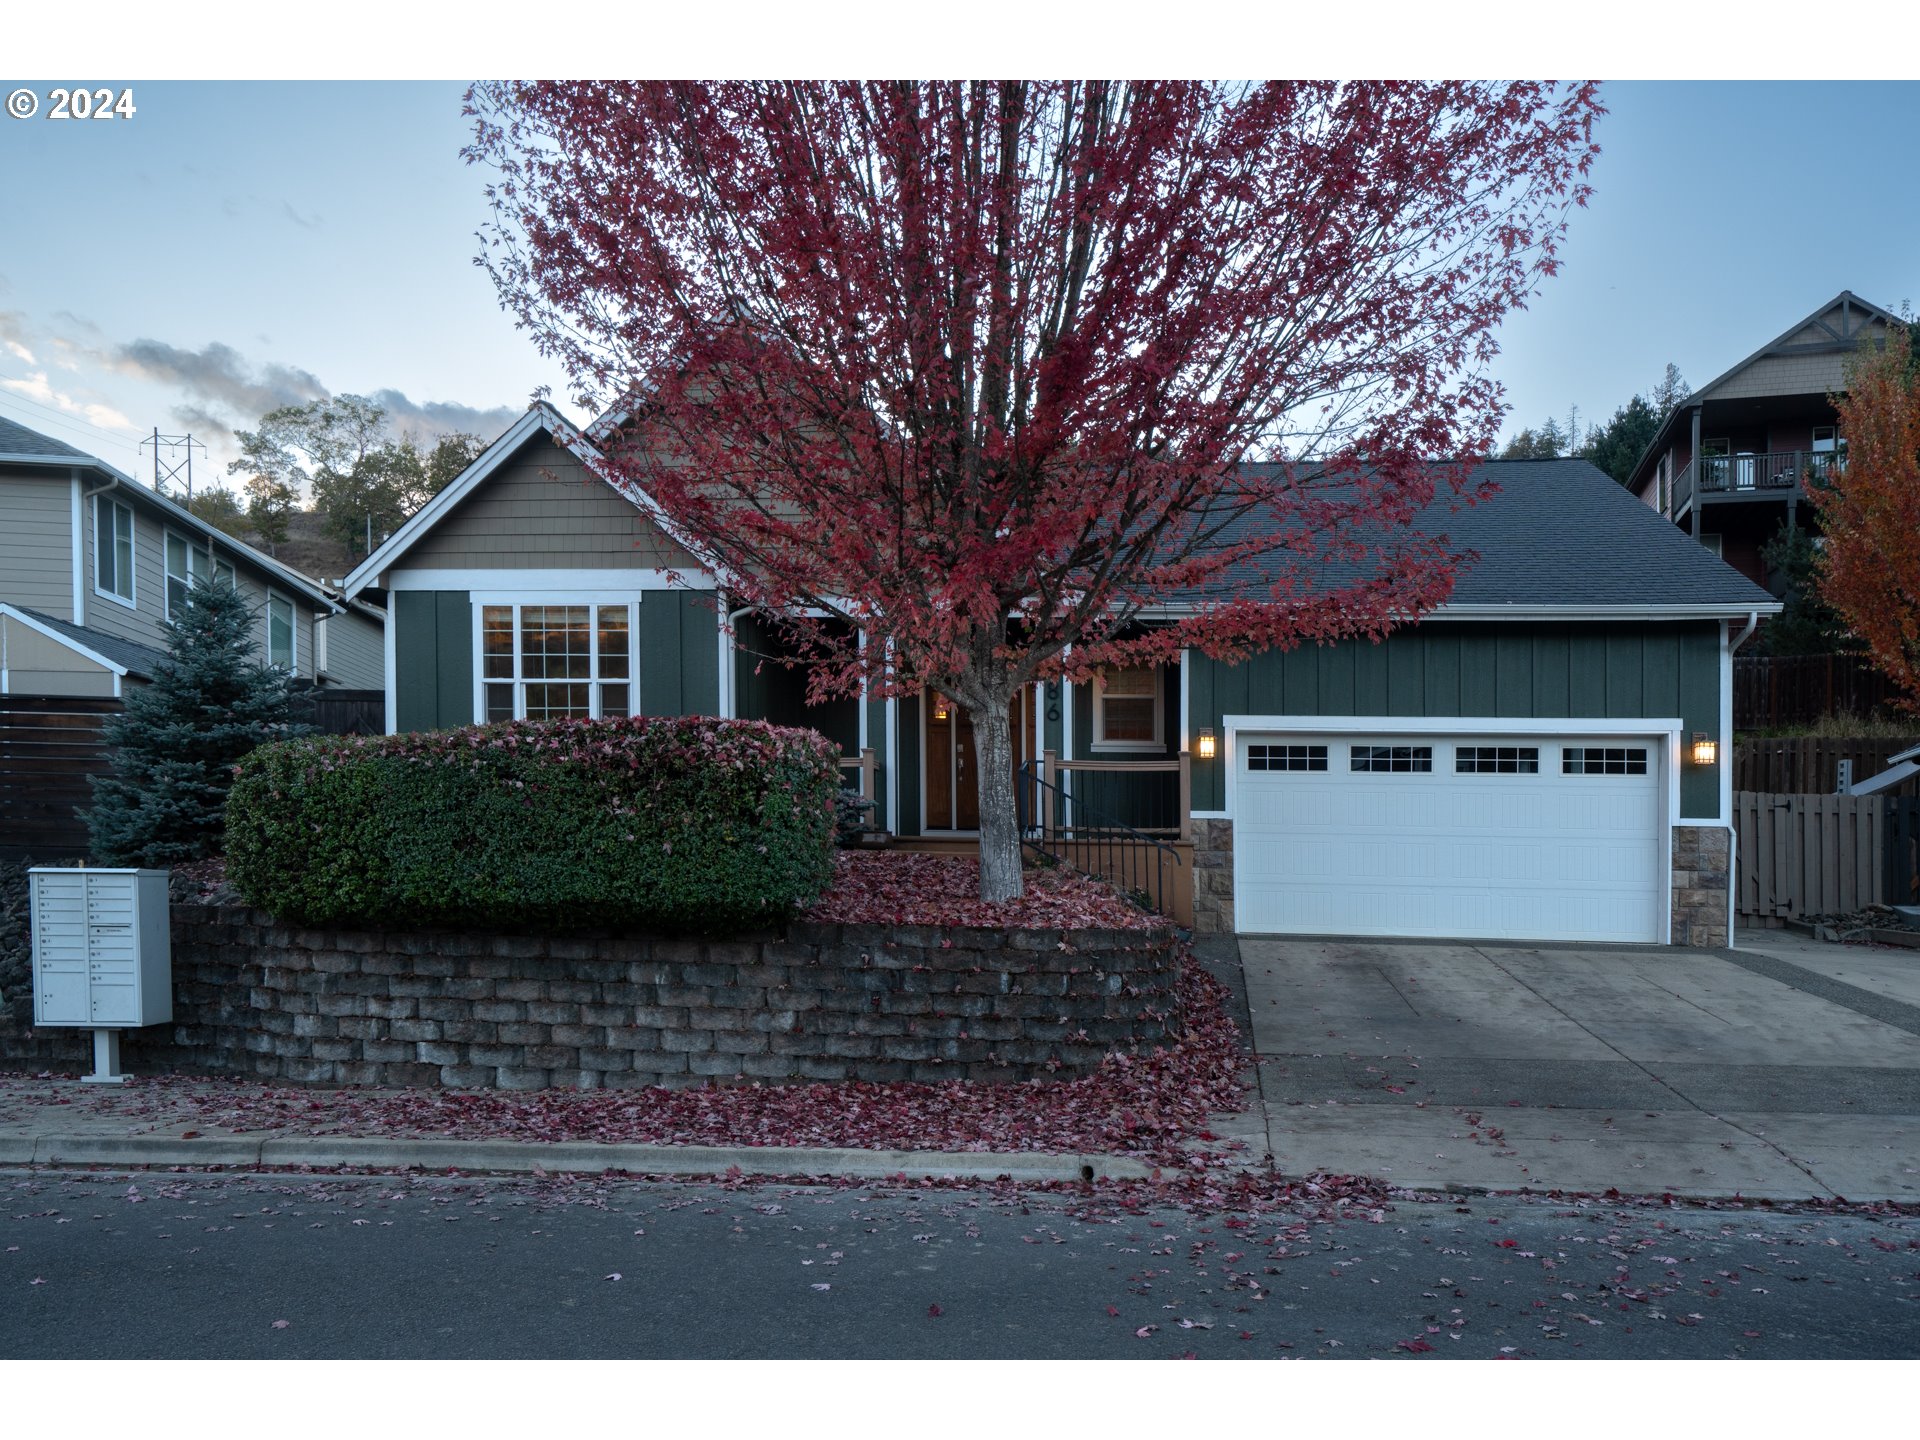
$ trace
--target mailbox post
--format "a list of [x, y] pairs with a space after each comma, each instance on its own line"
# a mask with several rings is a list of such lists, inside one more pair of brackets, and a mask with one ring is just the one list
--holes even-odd
[[82, 1078], [93, 1083], [123, 1083], [119, 1062], [119, 1031], [172, 1020], [167, 870], [49, 868], [30, 870], [35, 1025], [84, 1027], [93, 1030], [94, 1072]]

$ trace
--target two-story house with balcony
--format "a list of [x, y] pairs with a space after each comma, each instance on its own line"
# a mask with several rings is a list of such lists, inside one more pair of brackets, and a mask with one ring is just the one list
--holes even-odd
[[1884, 336], [1898, 317], [1846, 290], [1773, 340], [1703, 386], [1671, 412], [1638, 462], [1628, 485], [1632, 492], [1757, 583], [1770, 583], [1760, 551], [1788, 524], [1818, 530], [1806, 493], [1845, 450], [1831, 396], [1844, 389], [1844, 362], [1862, 346]]

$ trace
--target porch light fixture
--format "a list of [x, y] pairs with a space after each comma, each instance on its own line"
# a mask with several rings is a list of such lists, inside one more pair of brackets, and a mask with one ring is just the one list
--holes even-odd
[[1691, 747], [1692, 762], [1700, 766], [1710, 766], [1715, 764], [1717, 759], [1717, 742], [1704, 732], [1693, 732]]
[[1215, 758], [1216, 752], [1216, 738], [1213, 730], [1209, 728], [1203, 728], [1198, 732], [1195, 750], [1197, 757], [1203, 760], [1211, 760]]
[[945, 698], [936, 696], [934, 707], [934, 719], [938, 722], [946, 722], [949, 718], [949, 708]]

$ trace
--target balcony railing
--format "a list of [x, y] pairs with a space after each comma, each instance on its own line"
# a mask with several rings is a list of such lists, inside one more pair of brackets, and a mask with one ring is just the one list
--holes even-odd
[[1748, 495], [1785, 495], [1823, 482], [1839, 457], [1832, 451], [1792, 451], [1698, 457], [1682, 469], [1674, 480], [1670, 512], [1677, 516], [1698, 491], [1701, 499]]

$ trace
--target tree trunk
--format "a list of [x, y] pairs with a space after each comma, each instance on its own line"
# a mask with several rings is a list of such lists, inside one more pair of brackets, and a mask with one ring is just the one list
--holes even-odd
[[1009, 711], [1011, 696], [987, 689], [985, 704], [976, 708], [973, 718], [979, 803], [980, 895], [985, 901], [996, 902], [1018, 899], [1023, 893], [1022, 849], [1019, 835]]

